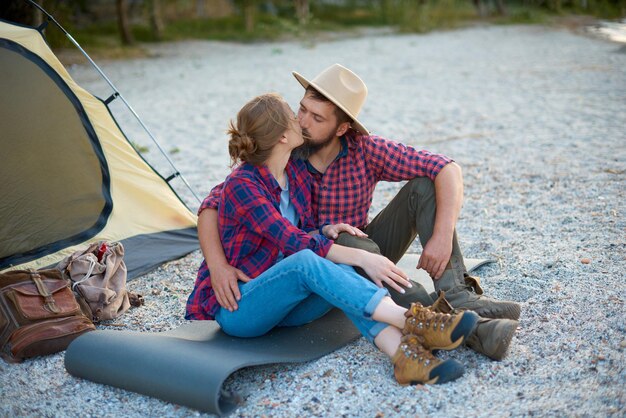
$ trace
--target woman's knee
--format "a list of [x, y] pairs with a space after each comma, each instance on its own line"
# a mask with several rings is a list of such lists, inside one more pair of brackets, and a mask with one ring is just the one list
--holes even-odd
[[242, 338], [248, 338], [257, 337], [266, 334], [271, 329], [264, 325], [261, 325], [250, 320], [239, 319], [234, 316], [233, 313], [220, 309], [215, 318], [223, 331], [230, 336]]
[[290, 256], [285, 258], [283, 262], [288, 262], [300, 266], [308, 263], [322, 261], [322, 257], [318, 256], [316, 253], [309, 249], [305, 249], [295, 253]]

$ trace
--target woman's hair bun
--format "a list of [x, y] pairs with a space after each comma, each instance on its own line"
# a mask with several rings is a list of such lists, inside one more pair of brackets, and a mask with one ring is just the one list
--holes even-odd
[[229, 154], [232, 160], [232, 165], [236, 165], [240, 161], [256, 165], [261, 165], [269, 158], [274, 147], [290, 126], [291, 121], [290, 117], [291, 111], [288, 106], [280, 96], [274, 93], [268, 93], [254, 98], [244, 105], [237, 114], [236, 122], [231, 119], [227, 132], [229, 139]]
[[229, 154], [234, 163], [237, 161], [249, 161], [249, 158], [255, 154], [257, 149], [256, 143], [253, 140], [246, 132], [242, 132], [237, 129], [231, 120], [228, 132], [230, 137], [228, 145]]

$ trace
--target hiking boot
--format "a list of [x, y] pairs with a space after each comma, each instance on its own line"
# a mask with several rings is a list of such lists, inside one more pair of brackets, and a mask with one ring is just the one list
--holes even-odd
[[394, 375], [399, 384], [403, 385], [428, 384], [440, 384], [452, 381], [463, 375], [464, 369], [462, 365], [453, 359], [443, 361], [435, 357], [423, 344], [424, 340], [423, 337], [412, 335], [405, 335], [392, 359], [394, 367]]
[[471, 310], [486, 318], [503, 318], [515, 320], [519, 319], [520, 313], [520, 305], [511, 301], [500, 301], [484, 296], [483, 295], [483, 290], [480, 285], [480, 278], [471, 276], [464, 272], [464, 267], [461, 259], [457, 256], [452, 256], [450, 262], [443, 275], [440, 279], [434, 280], [434, 284], [436, 292], [445, 291], [448, 302], [455, 308]]
[[436, 349], [451, 350], [459, 346], [464, 340], [473, 330], [478, 320], [478, 316], [474, 312], [468, 311], [460, 312], [456, 314], [438, 313], [424, 307], [419, 303], [413, 303], [405, 314], [406, 319], [403, 334], [407, 335], [411, 334], [423, 337], [425, 347], [432, 349]]
[[494, 360], [502, 360], [506, 354], [516, 330], [518, 326], [518, 321], [507, 319], [500, 319], [480, 318], [477, 326], [475, 330], [465, 341], [466, 345], [476, 351]]
[[[505, 355], [518, 325], [518, 321], [507, 319], [493, 319], [480, 317], [477, 325], [469, 336], [465, 340], [465, 345], [478, 352], [494, 360], [501, 360]], [[459, 309], [454, 309], [445, 298], [445, 292], [442, 291], [436, 301], [428, 308], [436, 312], [449, 313], [458, 313]]]

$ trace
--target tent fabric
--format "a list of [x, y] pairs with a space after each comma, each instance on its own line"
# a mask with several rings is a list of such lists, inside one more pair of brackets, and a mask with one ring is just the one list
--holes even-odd
[[104, 103], [76, 84], [50, 49], [39, 31], [0, 20], [0, 143], [3, 149], [0, 158], [0, 270], [23, 268], [38, 268], [55, 264], [78, 248], [99, 240], [120, 241], [126, 244], [129, 279], [145, 272], [170, 259], [179, 257], [198, 248], [196, 233], [196, 217], [185, 205], [167, 183], [131, 146]]

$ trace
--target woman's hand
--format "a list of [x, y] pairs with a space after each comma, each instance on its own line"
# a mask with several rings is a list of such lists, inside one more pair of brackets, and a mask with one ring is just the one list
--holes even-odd
[[401, 293], [405, 293], [405, 291], [400, 285], [407, 287], [413, 287], [407, 275], [390, 260], [384, 256], [364, 251], [363, 260], [360, 265], [373, 282], [379, 287], [383, 287], [383, 282], [387, 283], [387, 285]]
[[220, 306], [232, 312], [238, 309], [237, 301], [241, 300], [241, 296], [238, 285], [238, 281], [249, 282], [251, 279], [240, 270], [226, 263], [220, 263], [219, 265], [210, 269], [212, 287], [215, 293], [218, 302]]
[[341, 232], [346, 232], [353, 236], [360, 237], [367, 237], [367, 234], [366, 234], [358, 228], [352, 226], [344, 223], [329, 225], [325, 225], [322, 229], [323, 235], [330, 239], [336, 239]]

